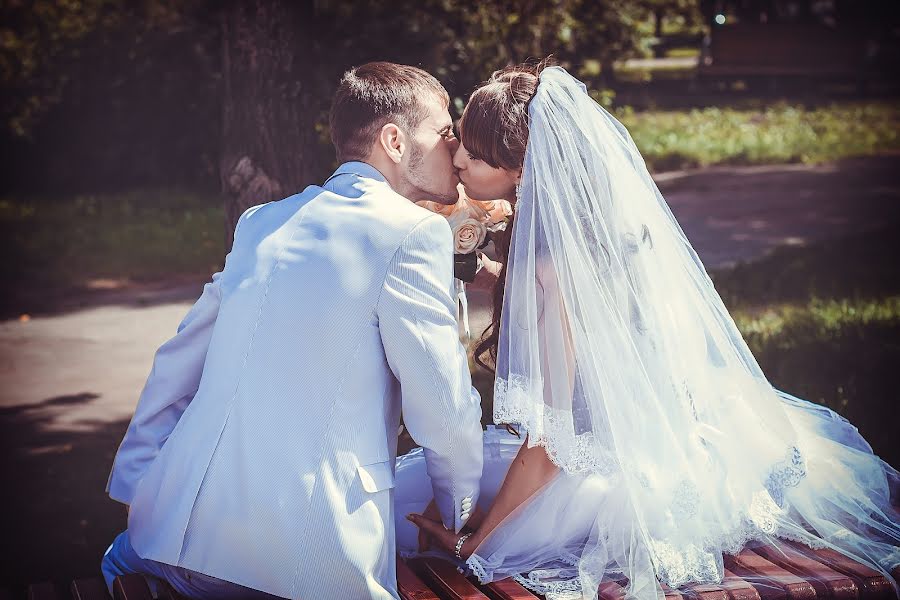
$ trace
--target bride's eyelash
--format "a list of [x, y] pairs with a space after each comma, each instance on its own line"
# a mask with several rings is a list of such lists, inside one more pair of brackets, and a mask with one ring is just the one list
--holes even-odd
[[469, 159], [475, 161], [480, 160], [478, 157], [474, 156], [471, 152], [467, 151], [466, 153]]

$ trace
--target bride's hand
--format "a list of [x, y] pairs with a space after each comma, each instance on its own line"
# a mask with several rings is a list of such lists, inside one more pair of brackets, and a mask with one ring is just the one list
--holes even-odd
[[[420, 537], [423, 532], [432, 542], [452, 556], [455, 556], [456, 546], [462, 534], [457, 534], [451, 530], [445, 528], [440, 519], [435, 520], [422, 515], [411, 513], [406, 518], [420, 529]], [[476, 530], [465, 540], [459, 554], [463, 559], [467, 559], [474, 551], [481, 542], [479, 534]], [[476, 514], [469, 520], [469, 524], [474, 524], [473, 521], [480, 522], [481, 516], [476, 508]]]
[[[441, 522], [441, 516], [435, 500], [433, 498], [422, 514], [423, 517], [433, 521]], [[424, 529], [420, 528], [419, 531], [418, 538], [419, 552], [426, 552], [430, 547], [430, 534]]]
[[482, 269], [478, 271], [474, 279], [469, 285], [469, 289], [482, 290], [491, 290], [498, 279], [503, 266], [500, 262], [491, 260], [487, 255], [480, 252], [478, 253], [482, 263]]

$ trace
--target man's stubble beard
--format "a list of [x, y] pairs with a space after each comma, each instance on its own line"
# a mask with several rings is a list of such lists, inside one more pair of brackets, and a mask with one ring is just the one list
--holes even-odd
[[424, 154], [418, 144], [412, 143], [410, 147], [410, 157], [407, 172], [404, 176], [406, 186], [409, 190], [408, 198], [413, 201], [429, 200], [445, 205], [454, 204], [458, 199], [455, 187], [452, 193], [443, 194], [438, 192], [426, 189], [428, 185], [428, 179], [421, 174], [424, 162]]

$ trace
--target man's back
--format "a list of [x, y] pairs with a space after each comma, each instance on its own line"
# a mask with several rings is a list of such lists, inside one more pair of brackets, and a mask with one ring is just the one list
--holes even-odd
[[[179, 566], [281, 596], [355, 597], [396, 595], [392, 578], [394, 555], [391, 493], [401, 401], [398, 378], [412, 391], [417, 383], [397, 373], [406, 353], [422, 352], [408, 344], [392, 352], [380, 322], [384, 317], [405, 331], [396, 289], [385, 289], [395, 257], [411, 242], [415, 252], [450, 252], [448, 226], [442, 220], [391, 191], [368, 164], [348, 163], [323, 188], [313, 187], [284, 200], [251, 209], [240, 219], [233, 249], [210, 294], [217, 303], [199, 383], [170, 434], [135, 486], [129, 523], [133, 547], [142, 557]], [[416, 287], [438, 291], [422, 298], [423, 305], [440, 295], [437, 308], [447, 313], [453, 276], [448, 269], [424, 269], [402, 294], [417, 295]], [[468, 374], [456, 344], [430, 357], [454, 372], [466, 371], [463, 381], [447, 384], [452, 395], [468, 385]], [[420, 426], [425, 438], [429, 428], [447, 428], [440, 415], [433, 415], [434, 423]], [[128, 433], [139, 439], [140, 406]], [[480, 458], [464, 451], [463, 460], [480, 467]], [[424, 372], [422, 386], [436, 384], [434, 373]], [[411, 331], [420, 326], [426, 336], [430, 324], [413, 321]], [[147, 410], [144, 427], [158, 417]], [[439, 324], [446, 343], [446, 318]], [[474, 437], [470, 422], [463, 439]], [[114, 468], [109, 488], [116, 488]]]

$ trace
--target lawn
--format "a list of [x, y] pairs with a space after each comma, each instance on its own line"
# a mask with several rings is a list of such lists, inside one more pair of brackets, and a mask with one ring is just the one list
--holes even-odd
[[709, 107], [684, 111], [635, 111], [625, 108], [616, 110], [615, 114], [629, 130], [652, 171], [726, 164], [821, 163], [854, 156], [866, 156], [900, 149], [900, 104], [893, 102], [844, 102], [809, 108], [781, 103], [771, 106], [736, 108]]
[[205, 276], [220, 268], [224, 251], [223, 210], [220, 200], [215, 196], [175, 190], [161, 190], [105, 195], [79, 195], [67, 198], [0, 199], [0, 234], [6, 259], [0, 267], [0, 274], [7, 290], [0, 301], [0, 317], [16, 316], [22, 313], [38, 314], [52, 308], [58, 297], [94, 287], [194, 275]]

